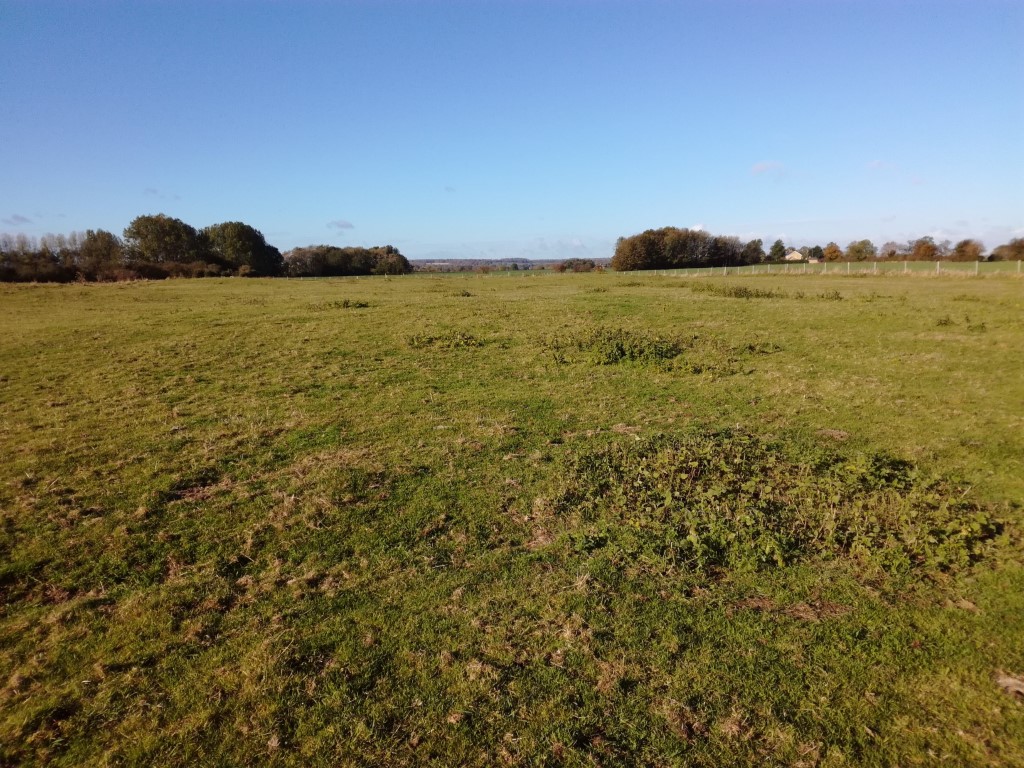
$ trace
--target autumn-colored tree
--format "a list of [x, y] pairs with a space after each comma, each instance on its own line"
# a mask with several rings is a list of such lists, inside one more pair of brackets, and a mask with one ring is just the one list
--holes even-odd
[[982, 244], [975, 240], [971, 239], [963, 239], [954, 246], [951, 258], [954, 261], [964, 262], [979, 261], [984, 250]]
[[916, 261], [934, 261], [938, 259], [939, 255], [939, 249], [932, 237], [926, 236], [910, 243], [910, 250], [909, 259]]
[[1015, 261], [1024, 260], [1024, 238], [1015, 238], [1008, 243], [998, 246], [993, 250], [990, 258], [994, 261]]
[[843, 257], [843, 250], [834, 242], [829, 242], [823, 250], [824, 261], [831, 262], [840, 261]]

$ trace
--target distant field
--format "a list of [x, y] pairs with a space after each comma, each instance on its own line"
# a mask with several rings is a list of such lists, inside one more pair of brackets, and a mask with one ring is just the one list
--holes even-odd
[[1024, 281], [1010, 274], [979, 279], [919, 276], [526, 274], [306, 280], [206, 280], [100, 285], [0, 285], [0, 765], [790, 765], [1024, 765], [1024, 701], [1005, 690], [1024, 677]]

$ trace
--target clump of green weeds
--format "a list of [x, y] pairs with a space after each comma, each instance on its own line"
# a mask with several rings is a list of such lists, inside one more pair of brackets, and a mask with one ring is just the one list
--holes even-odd
[[826, 291], [820, 294], [819, 297], [820, 299], [832, 301], [839, 301], [843, 299], [842, 294], [837, 290], [833, 290], [829, 291]]
[[664, 338], [654, 334], [623, 329], [596, 328], [567, 334], [547, 341], [546, 345], [555, 355], [557, 362], [569, 362], [566, 352], [583, 353], [588, 361], [596, 365], [612, 365], [627, 362], [655, 364], [664, 364], [683, 354], [684, 344], [678, 339]]
[[418, 349], [431, 347], [445, 349], [471, 348], [483, 346], [483, 342], [472, 334], [462, 331], [449, 331], [438, 335], [424, 334], [417, 334], [410, 337], [408, 341], [410, 347]]
[[828, 452], [794, 460], [779, 446], [736, 430], [680, 437], [657, 437], [627, 445], [617, 445], [575, 457], [557, 505], [580, 540], [571, 545], [588, 552], [601, 548], [614, 562], [642, 561], [659, 570], [683, 569], [711, 572], [724, 568], [772, 568], [807, 559], [849, 557], [869, 562], [890, 573], [907, 573], [915, 569], [960, 570], [980, 558], [1003, 527], [991, 510], [966, 499], [965, 490], [949, 479], [929, 477], [908, 461], [882, 453], [848, 456]]
[[787, 298], [787, 293], [780, 291], [774, 291], [770, 289], [752, 288], [748, 286], [736, 285], [722, 285], [715, 283], [707, 283], [695, 282], [690, 284], [691, 290], [702, 293], [706, 293], [729, 298], [754, 299], [768, 299]]
[[940, 327], [946, 327], [951, 326], [955, 324], [953, 320], [948, 313], [937, 320], [936, 325]]

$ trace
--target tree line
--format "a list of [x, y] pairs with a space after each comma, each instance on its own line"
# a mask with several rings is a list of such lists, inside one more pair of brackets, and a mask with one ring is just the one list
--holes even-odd
[[702, 230], [671, 227], [662, 227], [618, 239], [610, 267], [618, 271], [736, 266], [780, 262], [795, 250], [806, 260], [829, 261], [861, 261], [877, 259], [931, 261], [946, 260], [963, 261], [1024, 259], [1024, 239], [1018, 238], [996, 248], [986, 257], [982, 244], [972, 239], [965, 239], [953, 245], [950, 241], [937, 242], [931, 237], [924, 237], [904, 243], [889, 241], [879, 249], [868, 239], [851, 242], [845, 250], [833, 241], [824, 246], [807, 246], [797, 249], [787, 247], [781, 239], [775, 241], [766, 254], [761, 238], [743, 243], [738, 237], [714, 235]]
[[140, 216], [133, 220], [120, 237], [102, 229], [64, 235], [46, 235], [37, 239], [23, 235], [0, 234], [0, 282], [31, 282], [111, 281], [135, 279], [160, 279], [170, 277], [249, 276], [257, 277], [395, 274], [413, 271], [409, 262], [392, 246], [369, 248], [337, 248], [329, 246], [298, 248], [284, 254], [267, 242], [260, 231], [243, 222], [225, 222], [198, 229], [176, 218], [159, 214]]

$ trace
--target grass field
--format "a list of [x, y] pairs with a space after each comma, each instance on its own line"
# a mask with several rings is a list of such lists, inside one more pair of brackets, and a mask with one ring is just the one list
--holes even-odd
[[0, 285], [0, 765], [788, 765], [1024, 765], [1024, 704], [998, 681], [1024, 677], [1024, 281], [1014, 278], [780, 276], [692, 278], [610, 274], [449, 276], [318, 280], [206, 280], [78, 286]]

